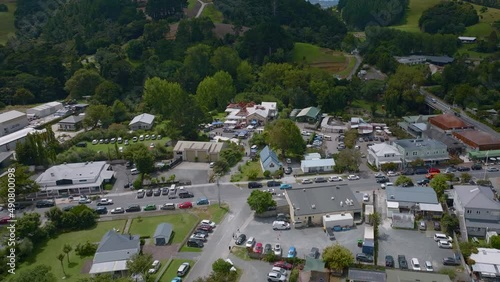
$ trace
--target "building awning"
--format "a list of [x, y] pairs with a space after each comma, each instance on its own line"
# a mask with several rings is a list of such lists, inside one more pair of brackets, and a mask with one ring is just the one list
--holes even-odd
[[112, 272], [119, 271], [127, 270], [127, 266], [126, 264], [127, 260], [122, 260], [118, 261], [113, 261], [109, 262], [97, 263], [93, 264], [89, 272], [89, 274], [95, 274]]
[[481, 263], [477, 263], [472, 266], [472, 270], [475, 272], [479, 272], [483, 276], [493, 277], [500, 276], [500, 271], [499, 273], [500, 265], [488, 264]]
[[443, 210], [441, 204], [431, 204], [421, 203], [419, 204], [418, 204], [421, 211], [426, 211], [439, 212], [443, 212]]
[[399, 202], [389, 202], [388, 200], [387, 205], [387, 207], [393, 209], [398, 209], [399, 207]]
[[101, 173], [101, 177], [105, 180], [108, 180], [113, 178], [115, 174], [115, 172], [113, 171], [104, 171]]

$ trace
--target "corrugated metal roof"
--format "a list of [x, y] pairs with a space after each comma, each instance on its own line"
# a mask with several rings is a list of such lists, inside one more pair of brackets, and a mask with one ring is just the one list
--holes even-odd
[[24, 116], [27, 114], [14, 110], [6, 112], [0, 114], [0, 121], [1, 123], [14, 119]]
[[433, 188], [427, 187], [403, 187], [405, 188], [394, 186], [387, 186], [386, 189], [387, 200], [393, 202], [401, 202], [420, 203], [437, 204], [439, 203], [435, 192]]

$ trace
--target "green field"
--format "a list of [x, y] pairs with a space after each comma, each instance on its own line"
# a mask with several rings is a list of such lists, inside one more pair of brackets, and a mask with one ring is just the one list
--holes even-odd
[[196, 0], [188, 0], [188, 9], [193, 9], [198, 1]]
[[420, 32], [418, 24], [420, 18], [423, 12], [429, 8], [434, 6], [442, 1], [439, 0], [410, 0], [409, 8], [406, 13], [406, 18], [404, 19], [402, 24], [393, 26], [395, 28], [403, 31], [412, 32]]
[[475, 5], [473, 4], [478, 13], [480, 17], [479, 23], [466, 28], [464, 36], [469, 36], [476, 37], [480, 38], [489, 36], [494, 29], [491, 25], [494, 21], [500, 20], [500, 9], [491, 8], [487, 8], [487, 10], [485, 13], [481, 13], [480, 10], [483, 6]]
[[[185, 262], [189, 262], [192, 270], [195, 261], [183, 259], [172, 259], [172, 260], [168, 267], [162, 276], [160, 281], [164, 282], [168, 282], [172, 281], [173, 278], [177, 277], [177, 271], [180, 265]], [[186, 274], [189, 275], [189, 272]]]
[[16, 9], [16, 3], [10, 3], [4, 0], [0, 0], [0, 3], [6, 4], [8, 8], [8, 12], [0, 12], [0, 44], [4, 44], [7, 42], [8, 38], [15, 35], [14, 17], [14, 13]]
[[133, 219], [129, 232], [132, 234], [139, 234], [142, 236], [147, 236], [151, 237], [153, 236], [158, 224], [166, 222], [173, 225], [173, 237], [171, 240], [171, 244], [177, 243], [181, 243], [186, 237], [191, 230], [198, 221], [198, 218], [192, 214], [188, 213], [181, 213], [175, 214], [156, 216], [136, 218]]
[[201, 15], [203, 17], [208, 17], [215, 23], [221, 23], [223, 19], [223, 16], [221, 12], [217, 10], [213, 4], [208, 4], [210, 5], [206, 5]]
[[69, 244], [74, 248], [69, 254], [70, 261], [69, 265], [66, 257], [63, 261], [66, 274], [66, 279], [63, 281], [76, 281], [85, 276], [87, 276], [81, 273], [84, 261], [92, 260], [92, 257], [87, 257], [81, 258], [75, 254], [74, 249], [78, 243], [84, 244], [88, 241], [92, 243], [98, 243], [106, 232], [114, 228], [122, 231], [125, 226], [125, 220], [118, 220], [114, 221], [99, 222], [95, 228], [76, 232], [65, 233], [60, 235], [56, 238], [43, 243], [39, 249], [34, 250], [32, 256], [22, 263], [19, 269], [19, 272], [28, 271], [34, 266], [44, 264], [51, 267], [58, 281], [62, 281], [63, 273], [60, 263], [55, 257], [62, 252], [62, 248], [64, 244]]
[[342, 52], [336, 51], [324, 48], [319, 47], [311, 44], [305, 43], [295, 43], [293, 51], [293, 58], [294, 62], [299, 63], [305, 63], [310, 65], [310, 66], [319, 68], [341, 76], [347, 76], [351, 71], [355, 64], [355, 60], [351, 60]]

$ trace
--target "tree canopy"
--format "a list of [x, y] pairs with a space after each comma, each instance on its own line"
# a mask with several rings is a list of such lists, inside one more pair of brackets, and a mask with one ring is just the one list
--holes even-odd
[[288, 153], [294, 155], [298, 155], [302, 154], [305, 150], [305, 143], [303, 139], [299, 129], [296, 124], [292, 121], [287, 119], [279, 119], [266, 125], [267, 140], [271, 147], [275, 149], [280, 150], [284, 156]]
[[408, 6], [409, 2], [408, 0], [387, 1], [385, 0], [340, 0], [338, 4], [338, 8], [342, 13], [342, 17], [347, 24], [360, 30], [363, 30], [367, 25], [384, 26], [388, 26], [399, 22], [404, 16]]
[[476, 24], [479, 20], [479, 17], [475, 8], [471, 4], [463, 2], [453, 2], [442, 2], [424, 11], [419, 20], [419, 27], [425, 32], [433, 34], [435, 33], [450, 34], [460, 34], [464, 32], [466, 27]]
[[354, 258], [350, 250], [345, 247], [338, 244], [335, 244], [324, 249], [322, 254], [322, 258], [328, 268], [332, 270], [332, 271], [341, 272], [354, 262]]
[[272, 199], [272, 197], [271, 193], [264, 191], [258, 190], [254, 190], [250, 195], [247, 200], [247, 202], [252, 210], [259, 214], [269, 210], [269, 208], [274, 207], [276, 206], [276, 202]]

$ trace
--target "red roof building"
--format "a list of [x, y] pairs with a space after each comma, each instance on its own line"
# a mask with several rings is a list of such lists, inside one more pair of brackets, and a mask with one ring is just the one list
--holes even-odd
[[500, 150], [500, 138], [497, 138], [485, 132], [474, 130], [466, 130], [468, 131], [454, 132], [453, 133], [454, 136], [459, 139], [466, 144], [481, 151], [488, 150]]
[[431, 124], [443, 130], [456, 130], [471, 129], [475, 128], [473, 126], [466, 123], [461, 119], [458, 117], [452, 114], [443, 114], [433, 117], [429, 118], [428, 121]]

